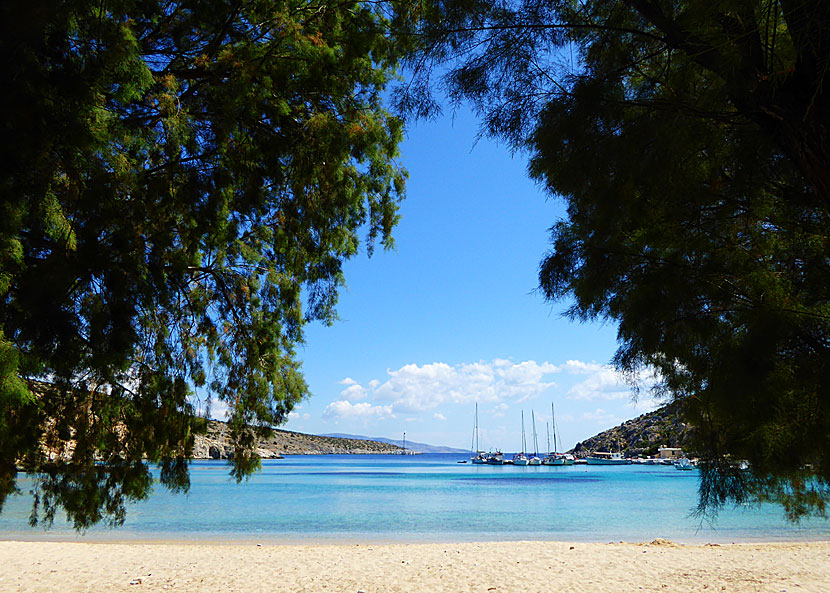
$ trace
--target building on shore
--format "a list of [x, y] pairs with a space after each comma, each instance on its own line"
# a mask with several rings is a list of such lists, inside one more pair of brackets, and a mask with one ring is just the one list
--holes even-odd
[[662, 446], [658, 448], [658, 459], [668, 459], [675, 460], [683, 457], [682, 448], [678, 447], [670, 447]]

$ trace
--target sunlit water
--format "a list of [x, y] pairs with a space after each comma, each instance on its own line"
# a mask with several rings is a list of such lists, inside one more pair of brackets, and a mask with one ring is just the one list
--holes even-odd
[[[457, 463], [464, 455], [422, 455], [412, 456], [290, 456], [283, 460], [265, 461], [261, 472], [242, 485], [230, 480], [225, 462], [195, 461], [191, 468], [191, 489], [188, 495], [173, 495], [160, 486], [147, 501], [129, 506], [126, 523], [118, 529], [96, 528], [78, 537], [67, 523], [56, 521], [51, 531], [27, 527], [32, 500], [27, 494], [11, 497], [0, 517], [0, 539], [171, 540], [211, 539], [292, 542], [549, 540], [572, 541], [649, 541], [659, 537], [681, 542], [710, 542], [798, 540], [830, 540], [830, 520], [810, 518], [797, 525], [788, 524], [779, 508], [767, 505], [724, 509], [713, 525], [691, 516], [697, 497], [697, 471], [677, 471], [671, 466], [604, 466], [538, 467], [485, 466]], [[25, 494], [31, 482], [21, 478], [19, 485]]]

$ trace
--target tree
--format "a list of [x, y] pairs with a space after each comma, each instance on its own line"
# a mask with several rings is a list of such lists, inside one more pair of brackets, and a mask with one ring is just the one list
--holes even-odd
[[400, 98], [404, 108], [432, 107], [430, 73], [445, 68], [441, 82], [452, 100], [470, 100], [484, 118], [486, 132], [509, 140], [514, 148], [530, 152], [530, 175], [567, 202], [568, 217], [551, 227], [553, 248], [540, 265], [540, 289], [549, 300], [572, 299], [568, 314], [577, 319], [606, 318], [619, 324], [616, 365], [630, 374], [647, 367], [659, 370], [661, 392], [678, 402], [694, 428], [695, 448], [703, 454], [699, 512], [707, 513], [730, 501], [770, 500], [782, 503], [791, 520], [812, 512], [823, 514], [830, 495], [830, 160], [830, 101], [826, 81], [830, 68], [830, 4], [822, 1], [748, 0], [670, 2], [666, 0], [481, 2], [460, 0], [433, 4], [423, 12], [419, 51], [412, 63], [417, 76]]
[[241, 480], [258, 466], [254, 437], [280, 423], [307, 391], [295, 350], [308, 321], [332, 322], [343, 261], [355, 255], [365, 231], [369, 253], [375, 241], [389, 247], [406, 176], [395, 160], [403, 124], [384, 109], [381, 95], [394, 73], [402, 45], [394, 43], [389, 18], [373, 3], [293, 0], [243, 2], [238, 0], [156, 1], [12, 0], [0, 6], [0, 50], [3, 80], [0, 197], [0, 505], [16, 488], [16, 468], [36, 474], [33, 521], [50, 521], [61, 506], [78, 529], [100, 521], [123, 522], [125, 501], [146, 498], [153, 482], [148, 464], [160, 464], [160, 483], [174, 490], [188, 489], [188, 461], [195, 433], [204, 427], [196, 412], [216, 397], [227, 405], [235, 451], [232, 474]]

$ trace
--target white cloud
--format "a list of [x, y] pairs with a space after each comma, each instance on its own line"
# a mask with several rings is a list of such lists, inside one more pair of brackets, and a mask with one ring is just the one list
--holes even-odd
[[588, 363], [576, 360], [569, 360], [560, 368], [564, 371], [570, 374], [590, 374], [598, 372], [611, 367], [607, 365], [603, 365], [596, 363]]
[[649, 392], [657, 381], [657, 377], [653, 371], [647, 371], [638, 375], [633, 383], [610, 365], [583, 364], [578, 361], [568, 361], [565, 366], [580, 370], [574, 372], [587, 375], [585, 379], [571, 387], [567, 393], [567, 398], [572, 399], [589, 401], [600, 400], [609, 400], [632, 399], [636, 394], [642, 402], [642, 409], [650, 410], [656, 408], [658, 404], [653, 405], [649, 408], [647, 402], [652, 402]]
[[331, 402], [324, 410], [322, 415], [336, 419], [364, 419], [362, 420], [374, 419], [395, 418], [391, 405], [381, 406], [374, 406], [367, 402], [353, 403], [343, 400]]
[[587, 412], [582, 415], [583, 420], [591, 421], [598, 425], [607, 426], [614, 426], [619, 424], [624, 420], [601, 408], [597, 408], [594, 412]]
[[[572, 360], [559, 364], [529, 360], [517, 362], [505, 359], [454, 364], [442, 362], [423, 364], [410, 364], [386, 371], [386, 376], [359, 383], [349, 376], [339, 382], [343, 387], [339, 399], [325, 407], [323, 415], [329, 419], [371, 422], [392, 418], [401, 423], [415, 419], [420, 422], [445, 422], [447, 417], [443, 414], [453, 405], [470, 406], [479, 402], [479, 412], [490, 431], [507, 430], [497, 425], [510, 417], [511, 427], [504, 438], [516, 432], [511, 414], [518, 415], [519, 407], [531, 407], [540, 400], [567, 398], [600, 406], [595, 411], [585, 413], [587, 406], [579, 404], [578, 411], [557, 405], [558, 423], [584, 423], [599, 427], [617, 424], [629, 409], [639, 414], [657, 406], [648, 394], [655, 377], [645, 374], [638, 379], [640, 400], [633, 402], [631, 385], [610, 365]], [[550, 417], [537, 414], [537, 423], [544, 424]]]
[[369, 385], [373, 398], [380, 401], [391, 402], [395, 409], [409, 412], [428, 411], [446, 403], [500, 402], [505, 401], [520, 402], [534, 397], [556, 385], [547, 377], [560, 371], [559, 367], [546, 362], [540, 363], [531, 360], [519, 363], [500, 359], [490, 362], [482, 361], [451, 366], [445, 363], [439, 362], [424, 365], [410, 364], [395, 370], [387, 371], [388, 377], [385, 382], [373, 381]]
[[664, 400], [656, 399], [650, 396], [649, 394], [641, 392], [636, 401], [630, 402], [630, 405], [634, 412], [638, 414], [642, 414], [653, 411], [662, 405], [666, 403]]
[[585, 380], [571, 387], [567, 393], [568, 399], [587, 400], [610, 400], [631, 398], [632, 394], [631, 386], [625, 382], [624, 378], [612, 367], [605, 365], [591, 371]]
[[493, 418], [501, 418], [505, 417], [506, 412], [510, 407], [505, 403], [500, 403], [494, 407], [494, 410], [492, 414]]
[[365, 400], [367, 396], [367, 390], [358, 384], [352, 384], [341, 392], [341, 399], [353, 402]]

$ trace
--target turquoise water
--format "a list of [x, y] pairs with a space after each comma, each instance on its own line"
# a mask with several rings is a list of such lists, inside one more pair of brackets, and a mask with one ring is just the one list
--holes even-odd
[[[95, 528], [80, 537], [65, 523], [57, 522], [51, 531], [27, 527], [32, 498], [26, 495], [12, 497], [0, 518], [0, 539], [104, 540], [159, 539], [208, 539], [292, 542], [383, 542], [519, 540], [606, 541], [648, 541], [660, 537], [680, 542], [710, 542], [798, 540], [830, 540], [830, 520], [810, 518], [799, 525], [787, 524], [780, 509], [770, 506], [724, 509], [713, 526], [689, 515], [696, 503], [697, 471], [681, 472], [666, 466], [603, 466], [535, 467], [485, 466], [455, 463], [465, 455], [421, 455], [405, 457], [387, 456], [295, 456], [264, 462], [262, 472], [240, 485], [230, 480], [225, 462], [195, 461], [191, 469], [192, 486], [188, 495], [174, 495], [159, 487], [148, 501], [129, 506], [126, 524], [118, 529]], [[26, 480], [21, 480], [21, 490], [26, 490]]]

